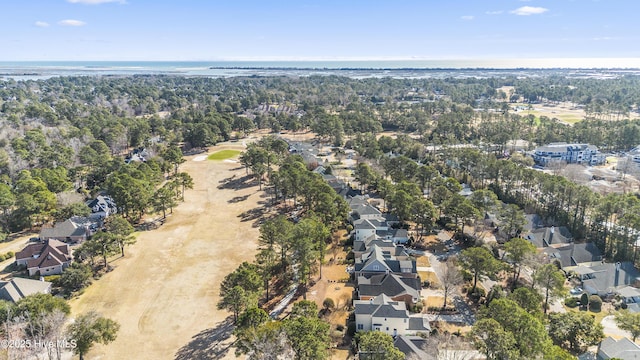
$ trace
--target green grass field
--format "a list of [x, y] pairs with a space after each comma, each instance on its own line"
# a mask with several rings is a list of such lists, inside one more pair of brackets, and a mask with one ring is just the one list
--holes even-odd
[[206, 158], [209, 160], [222, 160], [229, 159], [235, 157], [241, 153], [241, 151], [235, 150], [222, 150], [211, 154]]

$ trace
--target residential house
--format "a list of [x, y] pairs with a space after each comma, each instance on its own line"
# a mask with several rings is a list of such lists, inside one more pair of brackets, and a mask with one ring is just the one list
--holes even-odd
[[109, 216], [117, 213], [117, 207], [115, 203], [111, 197], [106, 195], [99, 195], [94, 199], [86, 202], [87, 206], [91, 209], [93, 216], [104, 219]]
[[381, 235], [386, 236], [389, 228], [386, 222], [380, 218], [375, 219], [358, 219], [353, 222], [354, 230], [354, 241], [361, 241], [372, 236]]
[[626, 304], [627, 309], [631, 312], [640, 312], [640, 289], [631, 286], [627, 286], [621, 288], [616, 291], [616, 293], [621, 299], [624, 304]]
[[627, 286], [639, 283], [640, 279], [640, 272], [634, 266], [632, 262], [603, 263], [589, 267], [580, 266], [573, 270], [582, 282], [582, 286], [585, 291], [590, 294], [596, 294], [602, 296], [610, 295]]
[[394, 346], [404, 353], [408, 359], [435, 360], [438, 358], [433, 352], [428, 352], [426, 351], [429, 345], [428, 340], [425, 338], [419, 336], [411, 335], [409, 336], [401, 335], [394, 338]]
[[369, 300], [383, 294], [387, 295], [394, 301], [404, 301], [408, 306], [417, 303], [421, 298], [420, 291], [422, 290], [420, 277], [404, 277], [397, 274], [385, 273], [383, 274], [377, 274], [369, 277], [361, 276], [357, 278], [357, 284], [356, 295], [359, 300]]
[[605, 163], [605, 156], [599, 152], [596, 146], [587, 144], [574, 144], [560, 143], [552, 143], [547, 145], [536, 148], [533, 155], [534, 161], [539, 164], [545, 166], [553, 162], [565, 161], [566, 163], [573, 164], [597, 165]]
[[411, 317], [404, 301], [394, 301], [386, 295], [383, 294], [369, 300], [354, 300], [353, 303], [355, 309], [356, 331], [380, 331], [392, 336], [414, 334], [422, 332], [429, 332], [431, 329], [427, 319], [419, 314]]
[[640, 360], [640, 346], [634, 342], [627, 338], [624, 338], [617, 340], [611, 337], [607, 337], [599, 343], [597, 354], [597, 359], [600, 360], [616, 359], [627, 360]]
[[51, 289], [52, 285], [51, 282], [35, 280], [23, 278], [14, 278], [9, 281], [4, 282], [0, 282], [0, 299], [6, 300], [14, 303], [27, 296], [39, 293], [51, 293]]
[[352, 250], [354, 254], [354, 258], [362, 258], [360, 257], [374, 246], [372, 245], [376, 245], [379, 247], [384, 248], [388, 251], [393, 252], [395, 256], [402, 255], [407, 255], [403, 247], [397, 246], [394, 244], [392, 240], [380, 237], [375, 235], [372, 235], [368, 237], [361, 240], [354, 240], [354, 242]]
[[149, 152], [146, 149], [142, 148], [137, 148], [132, 151], [125, 159], [125, 163], [128, 164], [132, 162], [146, 162], [146, 161], [150, 156]]
[[383, 219], [381, 211], [372, 205], [368, 204], [360, 204], [351, 207], [352, 211], [350, 216], [353, 221], [360, 219], [370, 219], [368, 220], [377, 219]]
[[416, 262], [412, 258], [407, 255], [396, 255], [395, 251], [392, 251], [387, 248], [382, 248], [374, 244], [370, 249], [359, 258], [356, 258], [354, 266], [356, 277], [373, 275], [383, 273], [393, 273], [400, 274], [407, 277], [417, 277]]
[[406, 244], [409, 240], [408, 230], [401, 228], [397, 228], [399, 229], [389, 229], [387, 236], [387, 238], [388, 238], [394, 242], [392, 243], [399, 244]]
[[593, 242], [577, 244], [572, 243], [555, 247], [547, 247], [543, 249], [543, 251], [551, 261], [557, 261], [563, 270], [568, 271], [574, 267], [581, 266], [589, 267], [593, 265], [601, 264], [603, 257], [598, 247]]
[[525, 216], [526, 222], [524, 226], [523, 227], [523, 231], [526, 233], [532, 232], [534, 229], [538, 229], [539, 228], [544, 227], [544, 223], [541, 217], [537, 214], [526, 214]]
[[473, 194], [473, 190], [471, 188], [469, 184], [463, 183], [462, 185], [461, 183], [462, 189], [457, 193], [462, 196], [467, 197], [471, 196]]
[[15, 254], [16, 260], [16, 264], [20, 266], [26, 266], [29, 276], [41, 275], [41, 276], [61, 274], [65, 268], [69, 266], [72, 260], [71, 251], [68, 244], [59, 241], [54, 239], [50, 239], [41, 242], [30, 244], [21, 251]]
[[82, 242], [95, 233], [100, 228], [102, 221], [96, 218], [75, 216], [56, 224], [52, 227], [43, 227], [40, 232], [40, 239], [45, 240], [53, 239], [66, 242], [73, 243]]
[[550, 226], [552, 227], [546, 227], [534, 229], [524, 238], [528, 240], [538, 248], [542, 248], [559, 245], [572, 243], [573, 239], [571, 232], [567, 228], [562, 226], [558, 227]]

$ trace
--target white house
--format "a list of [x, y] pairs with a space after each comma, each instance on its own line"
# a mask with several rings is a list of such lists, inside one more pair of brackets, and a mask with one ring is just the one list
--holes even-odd
[[356, 331], [380, 331], [392, 336], [413, 334], [430, 331], [430, 327], [427, 319], [419, 315], [411, 317], [404, 301], [394, 301], [385, 294], [382, 294], [370, 300], [354, 300], [353, 303], [355, 309], [356, 327]]

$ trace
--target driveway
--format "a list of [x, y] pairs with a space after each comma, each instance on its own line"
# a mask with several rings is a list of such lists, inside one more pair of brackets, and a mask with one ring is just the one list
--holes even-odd
[[628, 331], [622, 330], [617, 326], [614, 320], [614, 315], [609, 315], [604, 317], [601, 322], [605, 336], [611, 336], [617, 338], [626, 337], [631, 338], [632, 336]]

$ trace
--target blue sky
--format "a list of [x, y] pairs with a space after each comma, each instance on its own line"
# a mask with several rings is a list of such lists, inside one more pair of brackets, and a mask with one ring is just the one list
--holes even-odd
[[636, 24], [640, 13], [640, 0], [314, 0], [84, 0], [0, 0], [0, 61], [46, 60], [218, 60], [439, 59], [564, 58], [640, 58], [640, 31]]

